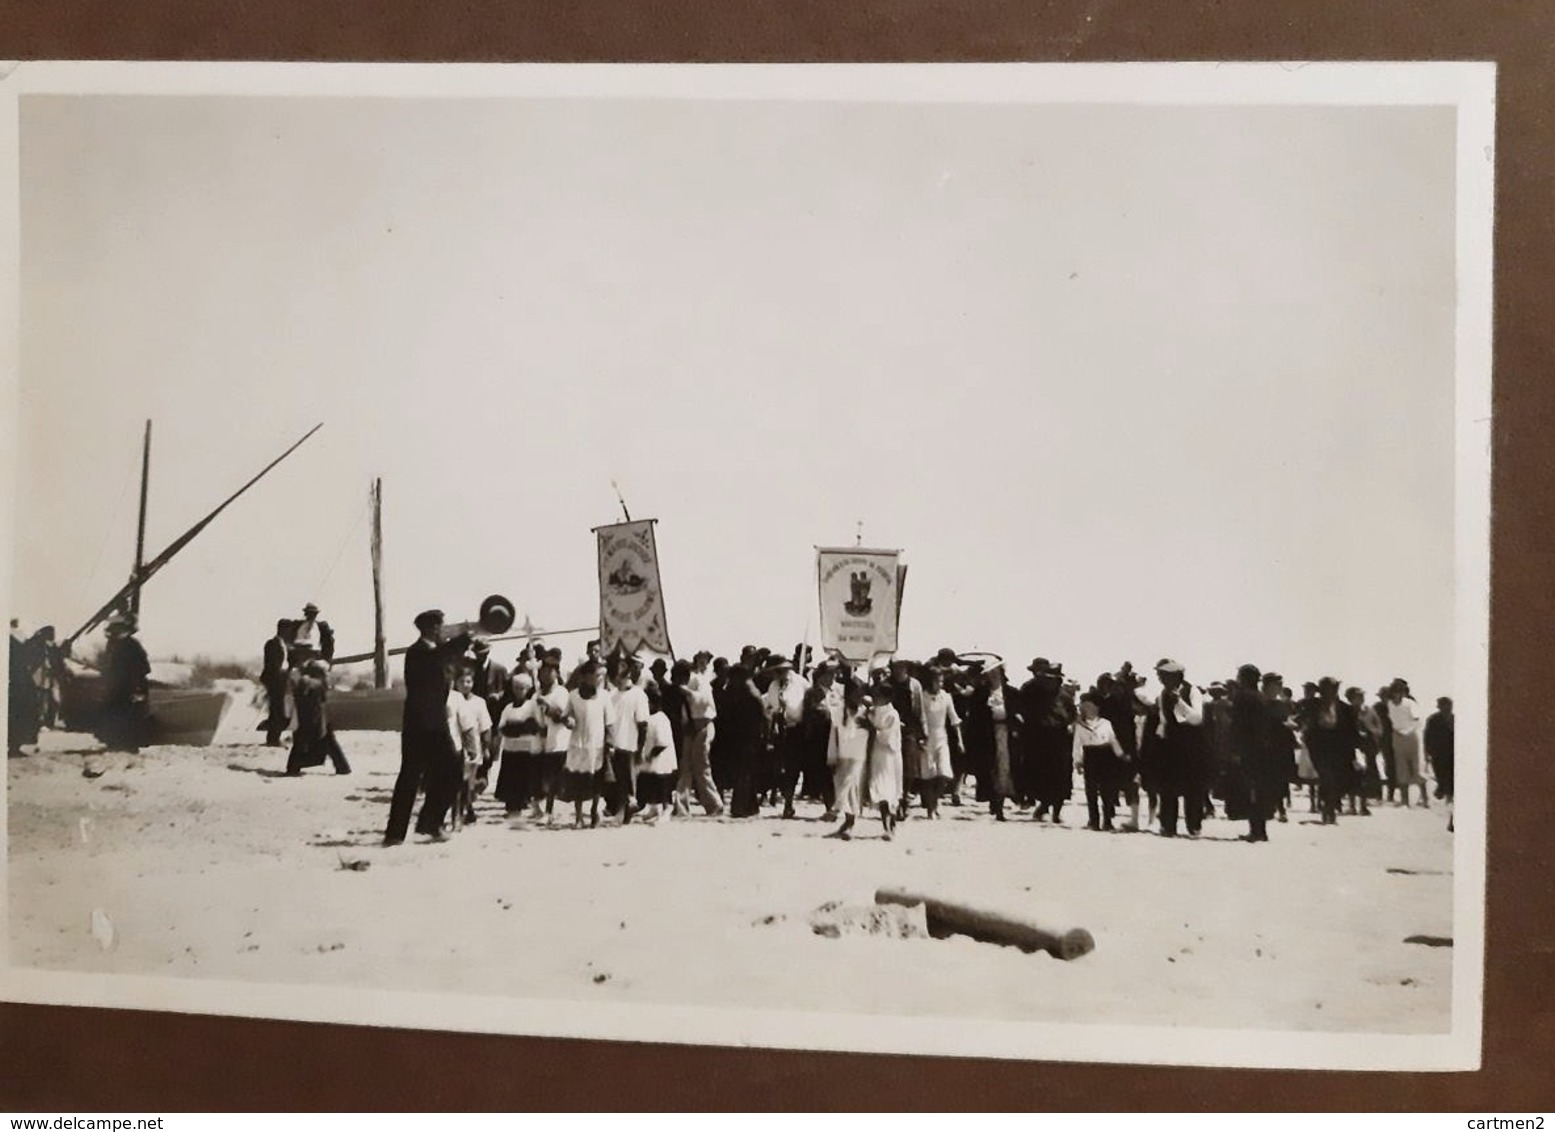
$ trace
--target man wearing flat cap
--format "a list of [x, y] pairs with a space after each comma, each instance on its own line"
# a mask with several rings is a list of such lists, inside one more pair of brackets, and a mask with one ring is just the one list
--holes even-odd
[[1152, 780], [1159, 793], [1159, 812], [1162, 837], [1176, 837], [1180, 809], [1190, 836], [1198, 836], [1202, 823], [1207, 773], [1203, 731], [1204, 713], [1204, 695], [1186, 681], [1184, 665], [1174, 660], [1162, 659], [1154, 669], [1163, 689], [1147, 718], [1143, 758], [1150, 767]]
[[471, 644], [469, 633], [460, 634], [447, 642], [441, 640], [444, 616], [441, 610], [428, 610], [418, 615], [414, 622], [420, 636], [405, 652], [404, 667], [405, 698], [401, 734], [401, 765], [394, 789], [384, 843], [387, 848], [404, 842], [418, 791], [425, 785], [426, 795], [416, 826], [416, 832], [441, 840], [446, 836], [441, 828], [462, 779], [462, 753], [455, 749], [447, 724], [447, 704], [451, 686], [449, 669]]

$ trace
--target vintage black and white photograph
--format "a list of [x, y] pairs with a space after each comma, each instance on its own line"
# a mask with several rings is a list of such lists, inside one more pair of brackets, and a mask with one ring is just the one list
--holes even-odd
[[1479, 1065], [1488, 619], [1492, 66], [1471, 64], [689, 67], [61, 65], [23, 66], [6, 95], [15, 381], [5, 416], [8, 660], [4, 994], [10, 999], [512, 1033], [1017, 1058], [1371, 1069], [1465, 1069]]

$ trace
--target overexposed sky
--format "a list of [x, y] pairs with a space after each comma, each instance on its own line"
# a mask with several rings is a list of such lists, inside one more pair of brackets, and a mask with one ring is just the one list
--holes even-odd
[[1451, 692], [1453, 591], [1454, 126], [1451, 108], [1221, 107], [31, 96], [22, 99], [22, 355], [15, 614], [69, 632], [124, 581], [131, 563], [141, 427], [156, 421], [148, 548], [154, 553], [318, 420], [325, 429], [188, 548], [144, 593], [142, 635], [153, 654], [255, 654], [276, 619], [317, 600], [347, 652], [371, 647], [366, 485], [383, 476], [390, 641], [408, 642], [414, 613], [430, 604], [469, 617], [487, 592], [505, 592], [542, 627], [586, 625], [598, 612], [592, 527], [619, 518], [612, 477], [637, 518], [656, 516], [671, 633], [678, 651], [790, 645], [815, 625], [813, 545], [864, 542], [907, 551], [902, 647], [915, 656], [945, 645], [1059, 659], [1077, 675], [1174, 654], [1205, 681], [1248, 659], [1301, 680], [1327, 672], [1371, 686], [1402, 673], [1422, 696]]

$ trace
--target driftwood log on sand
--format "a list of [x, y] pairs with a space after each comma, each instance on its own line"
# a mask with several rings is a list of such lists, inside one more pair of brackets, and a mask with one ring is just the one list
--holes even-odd
[[1056, 958], [1069, 961], [1080, 957], [1095, 949], [1095, 939], [1088, 930], [1030, 912], [996, 908], [987, 905], [900, 887], [889, 886], [878, 889], [875, 894], [876, 904], [924, 905], [929, 933], [936, 938], [959, 934], [981, 941], [1016, 947], [1026, 952], [1045, 951]]

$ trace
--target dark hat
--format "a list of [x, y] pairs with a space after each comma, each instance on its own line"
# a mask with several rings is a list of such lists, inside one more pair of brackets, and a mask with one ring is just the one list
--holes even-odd
[[445, 619], [444, 611], [437, 609], [430, 609], [418, 614], [414, 620], [415, 627], [419, 630], [426, 631], [427, 629], [441, 626]]
[[1036, 657], [1027, 668], [1034, 674], [1047, 674], [1062, 675], [1061, 665], [1055, 666], [1044, 657]]
[[1331, 688], [1337, 690], [1340, 688], [1340, 683], [1335, 677], [1329, 676], [1324, 676], [1319, 681], [1317, 686], [1321, 689], [1324, 688]]
[[953, 666], [959, 663], [959, 657], [953, 649], [947, 647], [939, 649], [935, 655], [934, 659], [934, 663], [944, 666]]
[[319, 607], [315, 604], [309, 601], [303, 608], [303, 612], [306, 614], [315, 614], [319, 612]]
[[489, 642], [483, 639], [478, 638], [472, 642], [472, 650], [477, 654], [489, 653], [490, 649]]

